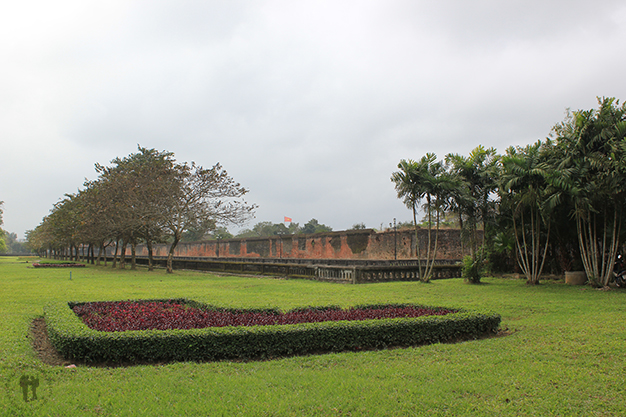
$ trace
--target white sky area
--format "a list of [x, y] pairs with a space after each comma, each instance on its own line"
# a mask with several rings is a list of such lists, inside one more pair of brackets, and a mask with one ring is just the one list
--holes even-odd
[[511, 145], [525, 145], [547, 137], [555, 124], [563, 120], [566, 110], [597, 108], [597, 95], [626, 100], [626, 3], [622, 1], [541, 0], [315, 1], [70, 1], [4, 1], [0, 9], [0, 200], [4, 201], [4, 229], [22, 236], [26, 230], [35, 228], [60, 198], [81, 188], [84, 180], [98, 177], [93, 166], [137, 151], [137, 145], [174, 152], [176, 159], [210, 167], [219, 161], [232, 177], [250, 190], [246, 200], [260, 206], [247, 228], [260, 221], [282, 222], [285, 215], [302, 225], [312, 218], [339, 231], [361, 222], [374, 228], [412, 219], [410, 211], [398, 199], [390, 178], [401, 159], [417, 159], [432, 151], [442, 160], [447, 153], [467, 154], [479, 144], [503, 152]]

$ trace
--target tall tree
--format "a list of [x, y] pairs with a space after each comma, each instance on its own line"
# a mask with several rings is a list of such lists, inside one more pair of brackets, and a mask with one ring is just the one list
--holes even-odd
[[544, 203], [550, 200], [546, 178], [549, 174], [549, 168], [545, 162], [549, 152], [545, 151], [545, 144], [540, 141], [525, 147], [509, 147], [502, 159], [503, 171], [502, 182], [500, 188], [502, 203], [508, 208], [512, 218], [519, 265], [526, 278], [528, 284], [538, 284], [541, 273], [545, 262], [549, 239], [551, 222], [549, 216], [550, 212], [549, 206]]
[[402, 159], [398, 165], [399, 171], [393, 173], [391, 179], [394, 183], [398, 198], [402, 199], [404, 204], [412, 211], [416, 245], [415, 251], [415, 255], [418, 261], [418, 265], [420, 276], [420, 279], [422, 276], [421, 259], [419, 251], [418, 228], [417, 214], [419, 210], [419, 204], [424, 195], [424, 191], [419, 179], [419, 172], [422, 168], [418, 162], [411, 160], [406, 160]]
[[47, 255], [53, 251], [53, 240], [51, 237], [49, 224], [46, 220], [48, 218], [44, 218], [38, 226], [31, 230], [26, 231], [26, 245], [31, 251], [41, 255]]
[[[437, 252], [440, 221], [444, 212], [448, 208], [452, 191], [458, 186], [453, 179], [445, 170], [441, 161], [436, 162], [436, 154], [428, 153], [418, 161], [408, 160], [401, 160], [398, 165], [399, 171], [393, 173], [391, 179], [394, 184], [398, 197], [402, 199], [405, 205], [412, 210], [416, 245], [416, 255], [420, 280], [426, 282], [430, 280]], [[417, 214], [421, 200], [425, 200], [423, 208], [426, 213], [428, 229], [425, 259], [422, 259], [424, 254], [421, 254], [418, 230]], [[435, 226], [434, 238], [432, 235], [433, 221]]]
[[135, 269], [135, 247], [141, 240], [145, 241], [148, 249], [149, 269], [152, 269], [152, 244], [163, 240], [163, 233], [170, 207], [174, 202], [179, 182], [178, 175], [173, 153], [165, 151], [160, 152], [154, 149], [149, 149], [138, 146], [138, 152], [123, 158], [114, 158], [112, 167], [106, 167], [96, 164], [96, 171], [100, 173], [100, 179], [107, 187], [105, 193], [114, 205], [114, 211], [110, 213], [112, 217], [118, 237], [122, 242], [122, 259], [124, 259], [126, 245], [131, 244], [131, 268]]
[[102, 181], [86, 181], [84, 184], [86, 188], [78, 193], [83, 201], [82, 220], [83, 231], [82, 236], [84, 243], [87, 243], [92, 250], [98, 249], [97, 261], [95, 262], [99, 265], [103, 256], [105, 265], [107, 263], [105, 254], [106, 248], [114, 243], [115, 233], [115, 225], [113, 213], [114, 207], [114, 199], [112, 194], [107, 192], [107, 184]]
[[167, 272], [173, 272], [172, 263], [174, 252], [184, 233], [189, 230], [201, 228], [208, 219], [216, 224], [231, 224], [240, 225], [252, 217], [257, 205], [248, 203], [242, 198], [249, 191], [232, 179], [219, 163], [208, 170], [193, 163], [177, 164], [176, 168], [177, 174], [175, 183], [169, 191], [168, 204], [165, 218], [164, 229], [171, 237], [171, 241], [168, 253]]
[[573, 207], [572, 214], [576, 221], [579, 247], [583, 265], [591, 284], [597, 286], [607, 286], [611, 278], [613, 266], [621, 241], [621, 232], [625, 213], [623, 208], [626, 201], [626, 107], [614, 98], [598, 98], [599, 109], [569, 112], [565, 120], [554, 127], [555, 142], [553, 162], [556, 168], [549, 181], [555, 192], [551, 204], [559, 204], [567, 200], [571, 201]]
[[56, 203], [51, 210], [49, 215], [43, 221], [47, 223], [48, 235], [47, 235], [50, 240], [50, 246], [59, 252], [61, 257], [78, 260], [78, 246], [80, 242], [81, 225], [80, 210], [81, 200], [72, 194], [66, 194], [64, 199]]
[[[494, 214], [494, 205], [490, 198], [497, 188], [496, 179], [498, 175], [500, 157], [497, 154], [495, 148], [485, 148], [481, 144], [469, 153], [467, 157], [451, 153], [446, 156], [446, 162], [452, 175], [459, 181], [459, 187], [454, 190], [452, 196], [453, 210], [457, 212], [459, 219], [459, 223], [464, 235], [470, 244], [471, 252], [475, 259], [479, 244], [484, 246]], [[479, 243], [478, 230], [481, 223], [483, 230], [482, 239]]]

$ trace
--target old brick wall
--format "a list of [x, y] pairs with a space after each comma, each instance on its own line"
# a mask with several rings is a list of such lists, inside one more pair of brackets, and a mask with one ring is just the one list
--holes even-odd
[[[248, 257], [314, 259], [370, 259], [374, 260], [415, 259], [415, 230], [390, 231], [378, 233], [370, 229], [332, 232], [308, 235], [290, 235], [261, 238], [251, 238], [179, 243], [175, 251], [175, 256], [192, 257]], [[459, 229], [441, 229], [437, 241], [437, 258], [443, 260], [460, 260], [468, 252], [467, 248], [462, 248]], [[420, 228], [418, 234], [421, 253], [425, 255], [427, 249], [428, 231]], [[168, 245], [154, 245], [154, 256], [168, 256]], [[147, 248], [141, 244], [137, 249], [137, 255], [147, 256]], [[434, 247], [435, 232], [431, 231], [431, 247]], [[130, 255], [130, 248], [126, 251]]]

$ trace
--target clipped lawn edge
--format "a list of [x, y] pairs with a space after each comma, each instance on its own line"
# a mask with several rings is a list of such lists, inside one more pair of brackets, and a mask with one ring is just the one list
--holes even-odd
[[[350, 350], [366, 350], [400, 346], [410, 346], [479, 338], [496, 333], [500, 325], [501, 317], [497, 313], [460, 310], [443, 316], [425, 316], [414, 318], [401, 318], [355, 321], [332, 321], [286, 325], [227, 327], [184, 330], [148, 330], [117, 332], [101, 332], [88, 328], [70, 308], [83, 302], [58, 302], [45, 305], [44, 312], [49, 338], [53, 345], [63, 357], [91, 363], [98, 362], [137, 362], [206, 361], [229, 359], [249, 359], [268, 358], [324, 352], [336, 352]], [[195, 307], [216, 308], [191, 300], [177, 299]], [[166, 301], [161, 299], [149, 301]], [[235, 311], [251, 311], [241, 309]], [[414, 305], [420, 307], [433, 307]]]

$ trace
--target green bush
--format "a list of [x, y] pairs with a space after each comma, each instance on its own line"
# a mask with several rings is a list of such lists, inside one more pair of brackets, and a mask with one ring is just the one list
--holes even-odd
[[[416, 318], [401, 318], [357, 321], [333, 321], [287, 325], [227, 327], [184, 330], [151, 330], [116, 332], [101, 332], [88, 328], [70, 308], [81, 303], [50, 303], [43, 309], [51, 342], [63, 357], [89, 362], [164, 361], [203, 361], [210, 360], [267, 358], [319, 352], [335, 352], [348, 350], [377, 349], [393, 346], [408, 346], [475, 338], [496, 332], [499, 327], [501, 318], [499, 314], [462, 311], [442, 316], [424, 316]], [[190, 300], [178, 300], [202, 308], [217, 308]]]
[[488, 272], [487, 264], [488, 256], [487, 252], [481, 248], [474, 256], [466, 255], [463, 259], [462, 272], [462, 276], [466, 282], [476, 284], [480, 283], [481, 278]]

